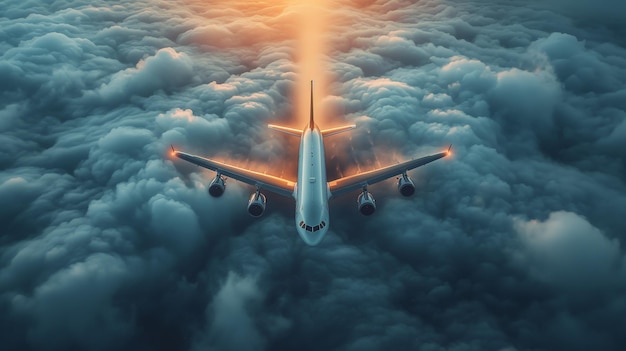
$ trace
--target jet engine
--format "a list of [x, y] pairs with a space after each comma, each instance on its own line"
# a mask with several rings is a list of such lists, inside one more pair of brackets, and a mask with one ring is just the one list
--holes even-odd
[[405, 174], [403, 174], [398, 180], [398, 190], [401, 194], [402, 195], [406, 197], [413, 195], [415, 192], [415, 186], [412, 180]]
[[251, 195], [250, 199], [249, 199], [247, 208], [250, 215], [254, 217], [260, 217], [264, 213], [266, 206], [266, 197], [258, 191]]
[[365, 189], [358, 197], [357, 201], [358, 207], [359, 212], [364, 215], [367, 216], [371, 215], [375, 212], [376, 208], [375, 200], [371, 194]]
[[210, 195], [214, 197], [218, 197], [222, 196], [225, 190], [225, 182], [222, 176], [218, 174], [211, 182], [208, 188], [208, 191]]

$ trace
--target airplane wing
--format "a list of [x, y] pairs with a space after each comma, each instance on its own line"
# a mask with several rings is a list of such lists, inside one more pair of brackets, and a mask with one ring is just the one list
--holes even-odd
[[260, 188], [268, 190], [287, 197], [293, 197], [294, 189], [296, 183], [282, 178], [253, 171], [194, 155], [179, 151], [173, 150], [173, 154], [179, 158], [202, 167], [218, 172], [223, 175]]
[[362, 186], [370, 185], [401, 174], [407, 171], [421, 166], [447, 156], [451, 150], [449, 148], [448, 151], [412, 160], [378, 169], [350, 176], [345, 177], [328, 182], [332, 198], [333, 197], [364, 187]]

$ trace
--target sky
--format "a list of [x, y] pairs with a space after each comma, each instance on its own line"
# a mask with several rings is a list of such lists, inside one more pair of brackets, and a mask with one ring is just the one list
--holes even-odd
[[[383, 350], [458, 351], [621, 350], [626, 342], [622, 327], [626, 316], [626, 230], [626, 34], [626, 2], [615, 0], [475, 0], [202, 1], [196, 0], [76, 1], [4, 0], [0, 16], [0, 343], [5, 350]], [[258, 220], [246, 213], [246, 199], [254, 189], [229, 179], [223, 198], [210, 198], [206, 187], [215, 174], [169, 157], [169, 146], [284, 177], [295, 177], [298, 140], [267, 131], [267, 123], [303, 128], [307, 115], [302, 96], [310, 79], [316, 79], [316, 115], [324, 127], [356, 123], [354, 132], [331, 137], [326, 142], [329, 179], [437, 152], [453, 144], [453, 156], [410, 172], [417, 188], [413, 198], [399, 196], [394, 179], [369, 187], [379, 206], [373, 217], [361, 217], [356, 207], [357, 192], [331, 200], [329, 234], [319, 246], [307, 247], [295, 232], [293, 201], [267, 192], [267, 212]]]

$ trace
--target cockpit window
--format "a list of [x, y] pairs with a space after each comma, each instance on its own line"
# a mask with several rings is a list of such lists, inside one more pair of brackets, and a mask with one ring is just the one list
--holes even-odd
[[326, 224], [323, 220], [319, 225], [312, 226], [306, 225], [303, 220], [299, 224], [301, 228], [305, 229], [305, 230], [310, 232], [314, 232], [318, 231], [322, 229], [326, 226]]

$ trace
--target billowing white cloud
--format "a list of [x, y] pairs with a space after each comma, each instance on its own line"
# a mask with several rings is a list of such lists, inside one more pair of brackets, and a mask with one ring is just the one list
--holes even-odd
[[97, 91], [97, 95], [102, 98], [104, 103], [117, 103], [133, 96], [146, 96], [160, 89], [170, 91], [189, 82], [193, 76], [192, 64], [189, 58], [186, 54], [177, 52], [171, 48], [160, 49], [155, 55], [140, 61], [135, 68], [130, 68], [115, 74], [109, 83], [105, 84]]
[[533, 275], [549, 284], [554, 284], [567, 290], [576, 289], [596, 289], [620, 283], [615, 281], [615, 277], [624, 276], [625, 261], [620, 248], [620, 242], [616, 239], [609, 239], [597, 228], [593, 226], [585, 219], [571, 212], [552, 212], [545, 221], [533, 220], [529, 221], [519, 220], [515, 221], [515, 228], [520, 237], [524, 249], [522, 255], [523, 264], [527, 265]]

